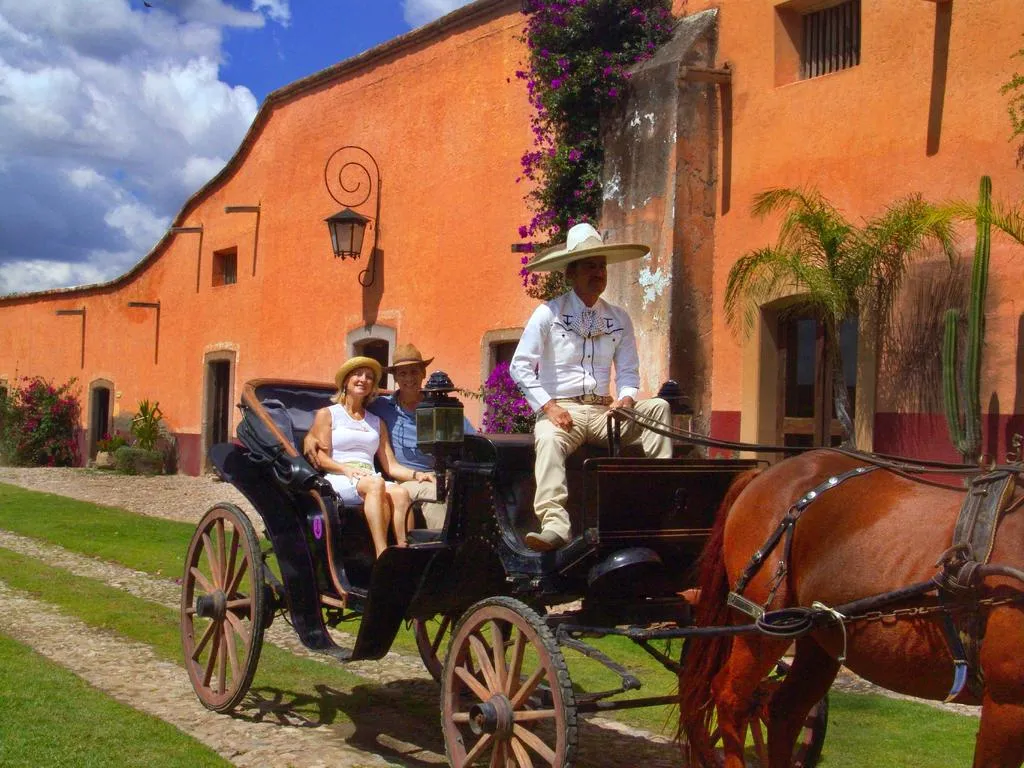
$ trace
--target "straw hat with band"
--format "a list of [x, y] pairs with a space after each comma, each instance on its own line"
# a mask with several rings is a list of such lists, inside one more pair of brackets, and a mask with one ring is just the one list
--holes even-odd
[[399, 368], [417, 365], [421, 365], [425, 368], [432, 362], [434, 358], [424, 359], [418, 349], [413, 344], [403, 344], [396, 348], [393, 357], [392, 363], [387, 369], [388, 373], [395, 374]]
[[380, 380], [382, 373], [382, 367], [379, 362], [371, 358], [363, 356], [355, 356], [344, 362], [337, 372], [335, 377], [335, 381], [340, 396], [344, 394], [343, 389], [345, 381], [354, 371], [360, 368], [370, 368], [374, 376], [374, 386]]
[[538, 254], [534, 259], [525, 265], [526, 270], [532, 272], [554, 271], [564, 268], [574, 261], [595, 256], [605, 256], [607, 264], [617, 263], [640, 258], [649, 254], [650, 250], [648, 246], [637, 244], [605, 244], [600, 233], [590, 224], [585, 222], [576, 225], [569, 229], [566, 242], [546, 249]]

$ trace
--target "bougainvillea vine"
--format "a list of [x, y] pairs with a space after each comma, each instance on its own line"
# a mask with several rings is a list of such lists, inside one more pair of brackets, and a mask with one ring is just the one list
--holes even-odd
[[[602, 203], [601, 174], [604, 156], [600, 136], [600, 115], [619, 100], [626, 87], [631, 66], [652, 56], [658, 46], [670, 37], [674, 21], [669, 0], [524, 0], [523, 9], [528, 18], [523, 37], [529, 52], [529, 64], [515, 73], [524, 82], [534, 112], [531, 122], [533, 145], [521, 158], [521, 181], [533, 182], [526, 201], [534, 214], [530, 222], [519, 227], [520, 238], [542, 245], [563, 239], [565, 230], [579, 222], [596, 220]], [[560, 273], [531, 274], [522, 269], [521, 276], [529, 296], [546, 299], [565, 290]]]

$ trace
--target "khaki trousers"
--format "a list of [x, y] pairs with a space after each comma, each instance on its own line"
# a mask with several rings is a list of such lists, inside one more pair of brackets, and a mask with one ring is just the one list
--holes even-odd
[[[566, 458], [584, 443], [607, 444], [607, 407], [602, 405], [586, 405], [560, 400], [559, 405], [569, 412], [573, 420], [573, 427], [569, 432], [556, 427], [543, 413], [539, 413], [535, 426], [535, 463], [536, 491], [534, 509], [543, 529], [552, 531], [567, 541], [571, 538], [571, 526], [569, 516], [565, 508], [568, 496], [565, 465]], [[644, 429], [632, 422], [622, 424], [622, 446], [641, 443], [645, 456], [653, 458], [672, 458], [672, 444], [669, 438]], [[670, 407], [664, 399], [653, 398], [636, 403], [635, 411], [669, 426], [671, 422]]]
[[428, 529], [439, 529], [443, 528], [447, 511], [447, 503], [436, 502], [437, 490], [435, 480], [421, 481], [410, 480], [401, 483], [401, 487], [408, 491], [413, 502], [423, 502], [421, 507]]

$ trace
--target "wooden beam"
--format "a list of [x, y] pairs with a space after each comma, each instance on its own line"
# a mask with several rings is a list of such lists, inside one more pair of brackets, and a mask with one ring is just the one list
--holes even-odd
[[715, 67], [693, 66], [681, 68], [678, 78], [679, 82], [698, 82], [718, 84], [727, 84], [731, 83], [732, 77], [732, 70], [727, 63], [721, 67]]

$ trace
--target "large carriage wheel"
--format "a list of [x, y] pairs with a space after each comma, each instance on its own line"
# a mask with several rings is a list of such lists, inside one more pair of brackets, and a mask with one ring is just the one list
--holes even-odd
[[413, 619], [413, 629], [418, 651], [425, 667], [436, 682], [441, 683], [443, 673], [446, 648], [450, 639], [454, 618], [451, 614], [439, 614], [427, 620]]
[[499, 766], [503, 768], [525, 768], [535, 766], [571, 767], [574, 763], [578, 737], [576, 704], [568, 671], [561, 650], [543, 620], [526, 605], [512, 598], [496, 597], [480, 601], [467, 611], [453, 633], [442, 681], [442, 723], [448, 760], [456, 768], [474, 765]]
[[[800, 768], [812, 768], [817, 765], [821, 755], [825, 739], [828, 719], [828, 700], [827, 695], [813, 706], [806, 718], [797, 739], [791, 765]], [[768, 707], [771, 697], [781, 684], [789, 670], [789, 664], [780, 660], [770, 675], [761, 684], [756, 693], [759, 703], [757, 714], [749, 723], [749, 731], [758, 766], [768, 766], [767, 735]], [[716, 728], [711, 734], [711, 744], [717, 744], [720, 740], [720, 734]], [[721, 754], [716, 752], [719, 764], [722, 763]]]
[[229, 711], [241, 701], [250, 686], [260, 655], [266, 619], [266, 590], [261, 552], [253, 526], [245, 514], [233, 504], [221, 503], [211, 508], [200, 521], [189, 545], [183, 581], [180, 623], [185, 662], [193, 686], [204, 707], [220, 712]]

